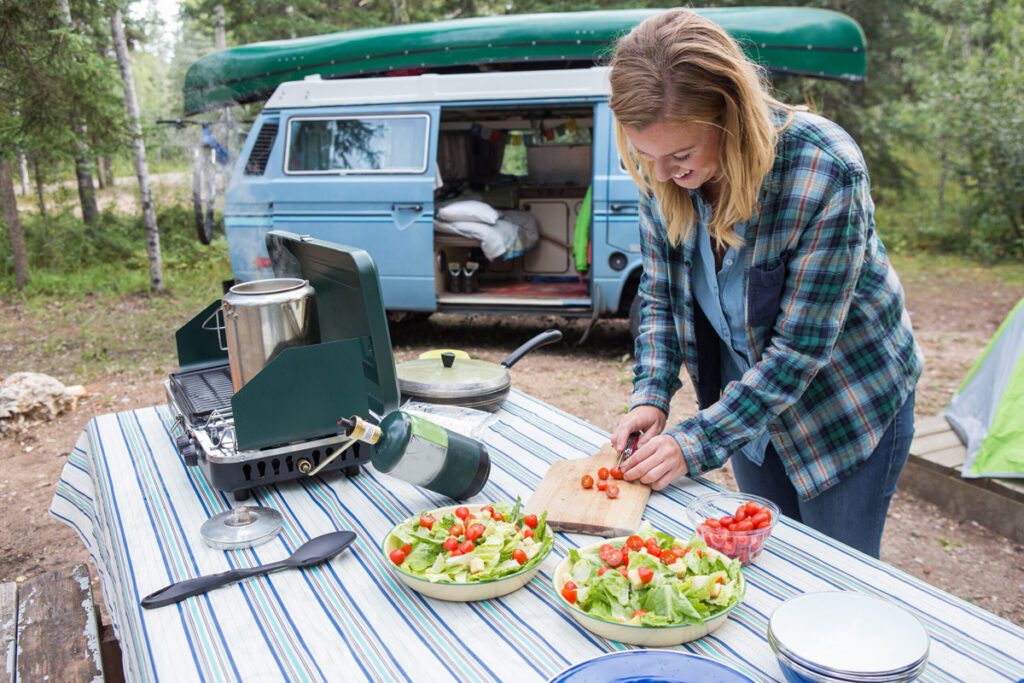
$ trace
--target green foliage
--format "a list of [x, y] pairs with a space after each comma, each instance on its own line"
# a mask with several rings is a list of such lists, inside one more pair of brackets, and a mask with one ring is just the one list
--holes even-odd
[[[141, 216], [128, 216], [104, 210], [98, 227], [91, 234], [84, 222], [67, 212], [44, 219], [36, 214], [24, 215], [26, 244], [33, 276], [25, 293], [32, 294], [112, 294], [143, 293], [150, 289], [144, 230]], [[170, 281], [208, 275], [221, 279], [230, 278], [226, 241], [222, 234], [209, 246], [202, 245], [196, 240], [194, 218], [190, 207], [174, 206], [158, 212], [164, 270]], [[13, 268], [9, 243], [0, 240], [0, 294], [13, 291]]]

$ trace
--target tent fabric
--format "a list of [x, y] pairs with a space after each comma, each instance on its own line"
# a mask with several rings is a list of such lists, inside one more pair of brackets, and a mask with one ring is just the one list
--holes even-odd
[[1022, 299], [1003, 322], [979, 359], [970, 370], [948, 406], [944, 416], [967, 447], [967, 455], [962, 472], [964, 478], [993, 477], [1024, 478], [1024, 299]]

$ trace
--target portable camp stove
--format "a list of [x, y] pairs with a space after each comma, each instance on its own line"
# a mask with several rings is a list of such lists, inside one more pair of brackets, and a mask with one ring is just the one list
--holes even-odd
[[337, 429], [338, 416], [383, 414], [398, 407], [399, 394], [385, 312], [373, 263], [364, 251], [275, 230], [268, 235], [268, 248], [278, 277], [304, 277], [314, 288], [319, 342], [285, 349], [237, 391], [233, 390], [230, 367], [215, 330], [204, 325], [221, 303], [216, 301], [179, 330], [176, 336], [181, 370], [164, 382], [169, 405], [175, 418], [174, 439], [186, 466], [198, 466], [211, 486], [234, 494], [235, 500], [245, 500], [253, 487], [339, 470], [354, 476], [372, 454], [372, 446], [347, 440]]

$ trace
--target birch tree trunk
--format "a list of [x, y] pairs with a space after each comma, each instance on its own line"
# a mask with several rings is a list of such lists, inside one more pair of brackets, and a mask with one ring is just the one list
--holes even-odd
[[[77, 120], [73, 124], [76, 140], [75, 169], [83, 220], [88, 226], [95, 227], [99, 220], [99, 215], [92, 175], [92, 167], [87, 146], [85, 142], [87, 132], [84, 125]], [[68, 0], [56, 0], [65, 26], [69, 30], [74, 30], [73, 22]]]
[[17, 152], [18, 161], [20, 173], [20, 184], [22, 196], [27, 196], [29, 192], [29, 183], [30, 183], [26, 156], [23, 150], [19, 148]]
[[0, 200], [3, 204], [5, 220], [7, 224], [11, 243], [15, 275], [15, 285], [18, 290], [23, 289], [28, 280], [29, 274], [28, 263], [24, 240], [23, 228], [18, 215], [12, 171], [10, 161], [5, 157], [0, 157]]
[[123, 24], [121, 9], [114, 7], [110, 20], [112, 35], [116, 56], [124, 83], [125, 101], [133, 144], [136, 170], [138, 178], [146, 236], [150, 275], [151, 289], [162, 294], [165, 290], [163, 278], [159, 234], [149, 177], [148, 167], [135, 90]]

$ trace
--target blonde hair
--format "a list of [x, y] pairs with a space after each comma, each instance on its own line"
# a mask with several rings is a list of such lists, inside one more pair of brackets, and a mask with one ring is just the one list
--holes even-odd
[[790, 111], [786, 126], [792, 118], [791, 109], [772, 98], [756, 67], [744, 54], [727, 32], [711, 21], [685, 9], [673, 9], [648, 18], [619, 40], [611, 64], [611, 108], [616, 117], [616, 144], [627, 169], [642, 190], [654, 192], [672, 244], [679, 244], [696, 225], [697, 213], [687, 191], [670, 181], [657, 182], [651, 164], [636, 154], [625, 135], [623, 126], [642, 129], [658, 121], [712, 124], [721, 130], [719, 157], [721, 171], [720, 190], [707, 231], [717, 245], [739, 246], [742, 242], [733, 226], [751, 218], [762, 184], [773, 163], [779, 132], [773, 120], [771, 106], [780, 106]]

